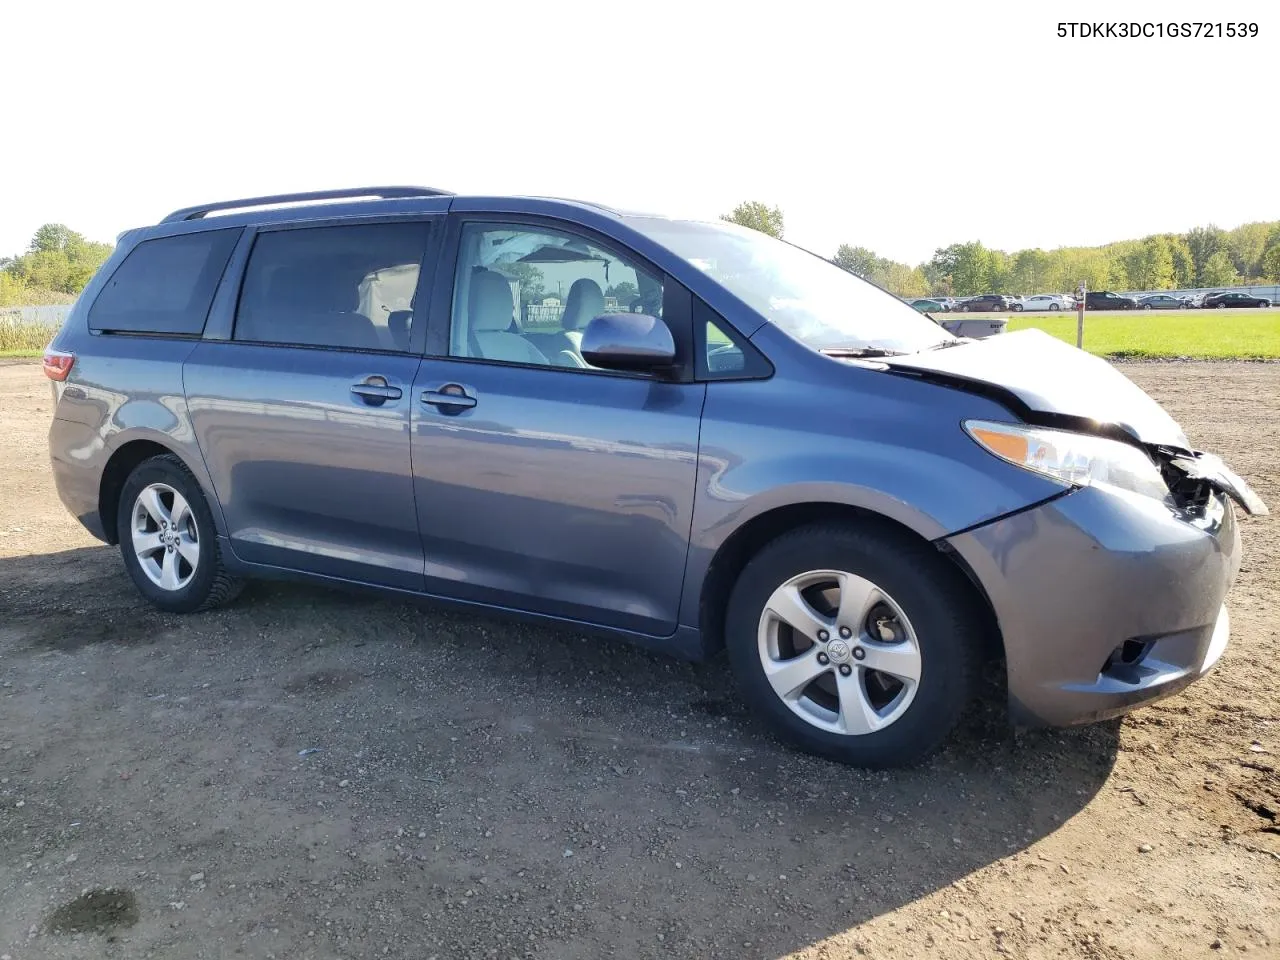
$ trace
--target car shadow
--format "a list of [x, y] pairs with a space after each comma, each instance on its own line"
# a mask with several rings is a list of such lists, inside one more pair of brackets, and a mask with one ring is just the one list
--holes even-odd
[[[345, 892], [320, 936], [378, 939], [411, 920], [426, 954], [507, 955], [516, 943], [534, 956], [701, 956], [715, 951], [769, 959], [817, 943], [952, 884], [1054, 832], [1097, 794], [1113, 769], [1119, 722], [1065, 731], [1013, 732], [998, 704], [975, 708], [941, 752], [917, 768], [880, 772], [861, 771], [803, 755], [778, 743], [752, 720], [737, 697], [723, 659], [692, 665], [574, 632], [434, 609], [415, 602], [285, 583], [255, 583], [226, 610], [180, 618], [154, 611], [139, 600], [113, 548], [95, 547], [0, 560], [0, 652], [20, 686], [39, 682], [46, 698], [81, 674], [55, 671], [80, 657], [111, 673], [112, 710], [63, 703], [61, 725], [83, 739], [66, 757], [46, 749], [26, 788], [39, 795], [94, 749], [155, 757], [169, 791], [145, 801], [158, 839], [171, 821], [189, 845], [215, 841], [191, 795], [244, 788], [238, 819], [221, 821], [216, 850], [202, 854], [228, 883], [207, 923], [246, 925], [270, 908], [277, 928], [308, 907], [306, 886], [273, 904], [265, 890], [320, 869]], [[158, 690], [196, 690], [182, 705], [183, 759], [169, 758]], [[299, 845], [299, 824], [351, 837], [342, 851]], [[229, 739], [254, 759], [251, 773], [222, 761]], [[106, 802], [104, 830], [118, 829], [134, 810]], [[22, 834], [0, 828], [0, 847], [12, 858]], [[15, 728], [16, 757], [40, 735]], [[255, 818], [256, 803], [290, 826]], [[1000, 698], [998, 671], [991, 672], [986, 694]], [[111, 875], [111, 857], [104, 853], [98, 872]]]

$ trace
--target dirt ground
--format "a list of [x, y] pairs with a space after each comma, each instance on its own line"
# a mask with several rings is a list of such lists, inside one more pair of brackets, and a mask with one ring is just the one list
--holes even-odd
[[[296, 585], [255, 584], [228, 610], [188, 618], [159, 614], [139, 601], [115, 550], [92, 541], [58, 503], [46, 461], [50, 392], [34, 363], [0, 365], [0, 958], [407, 958], [784, 957], [1078, 958], [1280, 956], [1280, 566], [1280, 520], [1244, 519], [1245, 562], [1232, 598], [1234, 638], [1218, 671], [1180, 695], [1108, 725], [1065, 731], [1011, 733], [999, 707], [978, 708], [942, 754], [919, 769], [876, 775], [801, 756], [771, 741], [738, 705], [723, 661], [691, 666], [600, 640]], [[1127, 364], [1124, 371], [1174, 411], [1194, 441], [1225, 456], [1274, 507], [1280, 507], [1280, 364]]]

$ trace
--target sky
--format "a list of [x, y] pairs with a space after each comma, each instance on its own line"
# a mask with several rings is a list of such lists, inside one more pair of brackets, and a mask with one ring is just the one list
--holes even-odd
[[[1280, 111], [1275, 94], [1280, 50], [1280, 5], [1273, 0], [1080, 2], [776, 3], [647, 0], [642, 4], [536, 0], [467, 2], [149, 3], [16, 3], [3, 14], [8, 130], [0, 147], [0, 254], [20, 253], [40, 224], [59, 221], [98, 241], [192, 203], [292, 191], [376, 184], [423, 184], [465, 193], [522, 193], [583, 198], [626, 208], [708, 218], [751, 198], [783, 208], [788, 239], [828, 256], [844, 242], [914, 265], [949, 243], [976, 239], [1000, 249], [1096, 244], [1196, 226], [1280, 219]], [[1194, 21], [1225, 16], [1260, 25], [1256, 39], [1059, 39], [1058, 21]]]

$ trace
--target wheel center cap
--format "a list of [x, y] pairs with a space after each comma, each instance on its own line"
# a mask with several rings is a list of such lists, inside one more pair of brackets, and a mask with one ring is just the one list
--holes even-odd
[[834, 639], [828, 643], [826, 651], [831, 661], [837, 664], [849, 663], [852, 655], [850, 647], [848, 643], [841, 639]]

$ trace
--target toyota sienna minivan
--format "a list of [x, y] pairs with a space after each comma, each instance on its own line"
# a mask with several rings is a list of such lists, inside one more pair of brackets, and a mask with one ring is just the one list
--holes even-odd
[[726, 651], [743, 699], [777, 732], [802, 748], [858, 765], [887, 766], [915, 762], [942, 742], [972, 697], [981, 664], [1002, 658], [1014, 722], [1059, 725], [1101, 720], [1176, 691], [1212, 668], [1229, 640], [1224, 598], [1241, 562], [1235, 510], [1267, 512], [1251, 489], [1113, 366], [1035, 330], [960, 340], [892, 295], [793, 245], [723, 222], [695, 222], [546, 198], [464, 196], [398, 186], [256, 198], [191, 207], [121, 236], [115, 252], [86, 288], [43, 359], [57, 402], [49, 440], [59, 496], [94, 536], [116, 545], [141, 595], [164, 611], [197, 612], [231, 600], [247, 577], [286, 577], [364, 587], [591, 629], [691, 659]]

